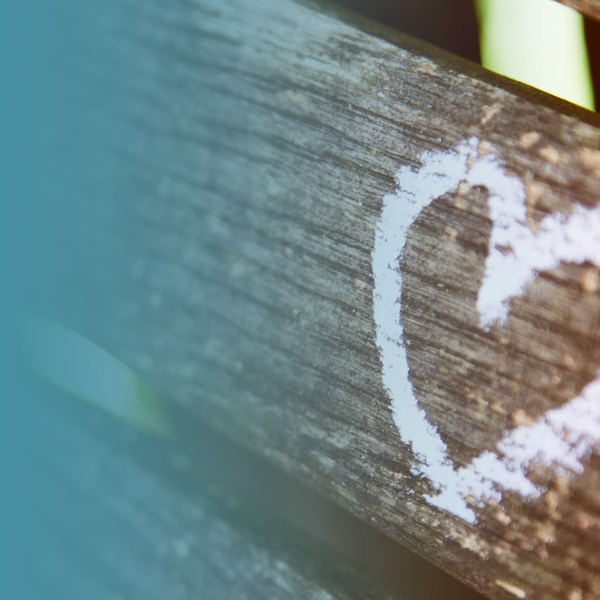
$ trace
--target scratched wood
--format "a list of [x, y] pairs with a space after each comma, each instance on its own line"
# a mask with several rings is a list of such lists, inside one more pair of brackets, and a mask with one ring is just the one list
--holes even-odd
[[220, 488], [181, 456], [170, 443], [156, 444], [93, 411], [71, 406], [75, 399], [63, 399], [55, 393], [45, 393], [46, 406], [29, 406], [26, 427], [35, 442], [25, 449], [30, 472], [37, 474], [36, 497], [26, 503], [38, 529], [30, 540], [30, 575], [40, 588], [36, 592], [52, 598], [199, 598], [287, 599], [392, 600], [401, 598], [320, 545]]
[[[120, 82], [124, 98], [104, 134], [112, 153], [102, 168], [119, 176], [106, 201], [120, 217], [116, 224], [105, 217], [97, 234], [112, 268], [80, 274], [94, 300], [102, 305], [104, 320], [98, 326], [74, 311], [61, 318], [139, 371], [184, 412], [204, 420], [491, 598], [588, 599], [600, 596], [600, 470], [594, 398], [580, 400], [590, 417], [550, 426], [548, 410], [572, 410], [571, 402], [592, 390], [600, 360], [598, 320], [600, 302], [594, 224], [600, 188], [600, 134], [596, 115], [499, 77], [430, 46], [328, 7], [282, 0], [181, 0], [122, 4], [123, 15], [107, 46], [135, 66], [135, 76]], [[485, 326], [479, 295], [486, 280], [491, 291], [524, 274], [525, 278], [495, 309], [510, 308], [506, 320]], [[384, 244], [406, 241], [391, 259], [373, 267], [378, 238]], [[543, 446], [540, 428], [550, 441], [538, 458], [514, 440], [521, 432]], [[494, 197], [511, 187], [504, 204], [518, 207], [512, 217], [493, 216]], [[402, 275], [402, 289], [381, 287], [391, 267]], [[384, 206], [400, 206], [401, 216], [383, 221]], [[385, 296], [388, 322], [376, 316], [377, 301]], [[489, 472], [473, 470], [482, 455], [491, 461]], [[553, 453], [571, 466], [557, 468], [547, 456]], [[510, 243], [489, 244], [506, 229]], [[487, 163], [493, 175], [477, 175]], [[453, 505], [439, 494], [454, 493]], [[405, 215], [422, 202], [410, 220]]]

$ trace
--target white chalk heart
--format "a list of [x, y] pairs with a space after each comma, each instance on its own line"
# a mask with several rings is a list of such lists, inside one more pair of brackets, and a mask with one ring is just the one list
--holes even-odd
[[401, 299], [403, 285], [400, 262], [410, 228], [423, 209], [444, 194], [454, 192], [463, 181], [472, 186], [484, 186], [489, 191], [489, 212], [493, 223], [483, 281], [478, 293], [477, 306], [480, 326], [487, 330], [492, 323], [502, 324], [508, 316], [510, 299], [522, 295], [527, 284], [532, 283], [540, 272], [554, 268], [562, 262], [581, 263], [588, 261], [600, 268], [600, 207], [588, 209], [577, 204], [569, 215], [556, 213], [543, 218], [535, 233], [526, 225], [526, 191], [521, 179], [507, 174], [494, 152], [479, 158], [477, 154], [479, 140], [473, 137], [449, 152], [429, 152], [421, 156], [422, 167], [415, 171], [403, 166], [396, 175], [397, 190], [384, 198], [372, 256], [374, 279], [374, 312], [377, 340], [383, 367], [383, 383], [391, 399], [394, 422], [403, 441], [412, 445], [419, 471], [433, 481], [437, 494], [425, 497], [428, 502], [471, 523], [478, 522], [475, 513], [465, 499], [470, 496], [483, 502], [487, 499], [501, 500], [504, 491], [518, 492], [525, 497], [538, 497], [543, 491], [527, 477], [527, 469], [534, 463], [543, 464], [561, 474], [571, 476], [581, 473], [591, 454], [600, 451], [600, 373], [574, 398], [559, 408], [550, 410], [530, 426], [521, 426], [507, 432], [497, 445], [495, 452], [485, 451], [464, 467], [456, 469], [449, 458], [446, 444], [420, 407], [409, 378], [409, 366], [404, 342]]

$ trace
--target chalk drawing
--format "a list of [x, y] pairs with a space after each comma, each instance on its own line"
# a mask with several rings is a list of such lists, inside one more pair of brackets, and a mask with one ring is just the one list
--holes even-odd
[[600, 374], [576, 397], [559, 408], [551, 410], [531, 425], [518, 427], [506, 433], [493, 452], [485, 451], [466, 466], [457, 470], [448, 455], [447, 446], [420, 406], [408, 377], [409, 369], [403, 334], [401, 296], [403, 283], [400, 263], [410, 227], [423, 209], [439, 196], [457, 190], [461, 181], [473, 186], [485, 186], [489, 193], [490, 216], [493, 222], [483, 280], [477, 300], [480, 327], [487, 330], [494, 323], [502, 325], [509, 314], [511, 298], [522, 295], [527, 284], [533, 282], [540, 272], [553, 268], [562, 262], [583, 263], [587, 261], [600, 268], [600, 208], [586, 208], [578, 205], [568, 214], [552, 214], [541, 220], [535, 234], [526, 224], [526, 188], [520, 178], [508, 174], [494, 152], [478, 157], [479, 140], [474, 136], [449, 152], [426, 152], [420, 157], [423, 166], [417, 170], [402, 166], [396, 176], [397, 190], [385, 196], [372, 255], [374, 279], [374, 310], [377, 344], [381, 353], [383, 382], [392, 402], [393, 418], [402, 440], [411, 445], [418, 464], [416, 468], [433, 482], [437, 493], [425, 497], [428, 502], [471, 523], [478, 522], [475, 513], [466, 500], [469, 495], [482, 507], [488, 498], [500, 501], [504, 491], [517, 492], [525, 497], [536, 497], [545, 492], [527, 477], [528, 466], [538, 462], [563, 475], [573, 476], [582, 472], [592, 452], [600, 452]]

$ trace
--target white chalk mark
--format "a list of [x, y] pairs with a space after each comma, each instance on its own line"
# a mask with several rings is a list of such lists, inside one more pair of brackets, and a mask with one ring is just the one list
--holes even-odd
[[553, 268], [562, 262], [582, 263], [588, 261], [600, 268], [600, 208], [588, 209], [577, 205], [569, 215], [551, 214], [543, 220], [535, 234], [527, 227], [525, 189], [518, 177], [508, 175], [494, 154], [477, 158], [478, 139], [473, 137], [450, 152], [425, 153], [421, 158], [423, 165], [417, 172], [403, 166], [396, 176], [397, 189], [384, 197], [382, 213], [377, 228], [373, 253], [374, 293], [374, 313], [377, 330], [376, 334], [383, 365], [383, 383], [391, 399], [394, 421], [404, 441], [411, 444], [419, 464], [419, 470], [437, 486], [438, 494], [425, 497], [431, 503], [474, 524], [476, 516], [465, 500], [469, 495], [481, 502], [486, 498], [502, 499], [502, 491], [515, 491], [526, 497], [538, 497], [543, 491], [532, 483], [527, 476], [528, 467], [536, 461], [567, 475], [582, 473], [584, 463], [594, 451], [600, 451], [600, 375], [575, 398], [560, 408], [551, 410], [531, 426], [516, 428], [505, 435], [494, 452], [484, 452], [466, 467], [455, 470], [441, 436], [420, 407], [409, 379], [409, 367], [404, 343], [401, 307], [402, 278], [400, 263], [410, 227], [423, 209], [435, 199], [446, 193], [455, 191], [461, 181], [486, 187], [489, 193], [490, 216], [493, 222], [484, 277], [477, 301], [480, 325], [486, 330], [494, 322], [503, 323], [508, 315], [510, 299], [523, 294], [525, 287], [535, 279], [539, 272]]
[[[570, 215], [555, 213], [544, 218], [538, 226], [538, 231], [534, 234], [526, 224], [526, 206], [522, 184], [513, 178], [514, 183], [503, 195], [497, 192], [490, 197], [490, 215], [494, 224], [491, 236], [484, 280], [479, 293], [477, 306], [483, 324], [486, 328], [495, 321], [502, 323], [507, 319], [509, 299], [523, 294], [526, 285], [532, 282], [540, 272], [554, 268], [562, 262], [581, 263], [587, 261], [600, 268], [600, 212], [599, 208], [589, 209], [576, 205]], [[469, 175], [469, 183], [485, 185], [485, 174], [473, 178], [473, 173], [479, 170], [478, 163]], [[502, 170], [496, 161], [489, 170]]]

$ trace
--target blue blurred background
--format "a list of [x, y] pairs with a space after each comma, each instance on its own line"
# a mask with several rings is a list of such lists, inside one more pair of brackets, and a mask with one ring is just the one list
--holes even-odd
[[[113, 216], [102, 214], [111, 207], [101, 199], [110, 194], [111, 179], [104, 167], [106, 155], [98, 134], [104, 129], [114, 93], [109, 79], [103, 75], [112, 58], [103, 51], [111, 0], [99, 6], [62, 0], [52, 3], [41, 0], [23, 0], [0, 3], [0, 91], [1, 247], [1, 395], [1, 524], [0, 597], [15, 599], [89, 597], [81, 588], [85, 570], [77, 568], [85, 558], [80, 545], [85, 539], [101, 546], [101, 529], [75, 533], [86, 508], [61, 482], [60, 468], [67, 474], [76, 468], [77, 453], [84, 451], [73, 441], [68, 454], [60, 445], [60, 426], [51, 422], [65, 394], [32, 374], [25, 365], [21, 327], [23, 315], [31, 312], [70, 322], [94, 318], [95, 302], [82, 284], [83, 274], [105, 266], [109, 257], [98, 247], [96, 229]], [[117, 68], [128, 69], [124, 61]]]

